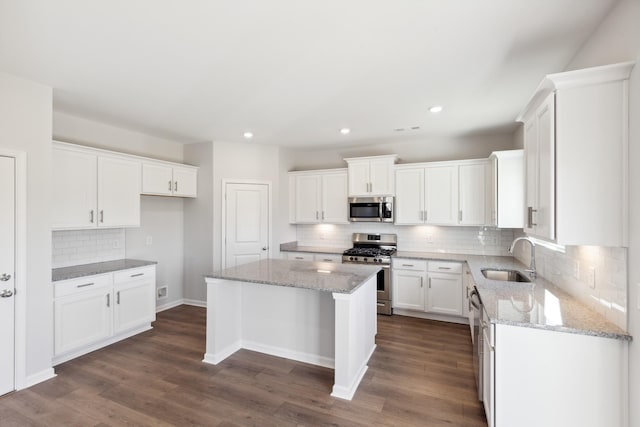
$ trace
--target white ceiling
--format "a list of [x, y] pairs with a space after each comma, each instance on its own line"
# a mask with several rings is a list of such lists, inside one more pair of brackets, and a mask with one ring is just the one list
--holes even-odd
[[[497, 133], [514, 130], [514, 119], [544, 75], [562, 70], [617, 0], [136, 0], [0, 0], [0, 70], [53, 86], [55, 109], [181, 142], [213, 140], [241, 141], [244, 130], [252, 130], [255, 142], [300, 147], [342, 143], [355, 144], [409, 136], [430, 135], [458, 136], [479, 133]], [[428, 106], [444, 104], [444, 111], [438, 115], [428, 114]], [[353, 129], [346, 137], [337, 131], [344, 126]], [[393, 131], [419, 125], [420, 130]]]

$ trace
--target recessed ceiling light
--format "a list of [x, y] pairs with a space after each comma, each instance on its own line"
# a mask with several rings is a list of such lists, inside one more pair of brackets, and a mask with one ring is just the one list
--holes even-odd
[[344, 135], [346, 135], [350, 133], [352, 131], [348, 128], [342, 128], [341, 130], [340, 128], [340, 133]]
[[429, 111], [432, 113], [438, 113], [442, 111], [443, 109], [443, 107], [441, 106], [433, 106], [429, 108]]
[[245, 139], [250, 139], [254, 137], [252, 136], [254, 136], [252, 132], [247, 131], [246, 133], [245, 131], [243, 135]]

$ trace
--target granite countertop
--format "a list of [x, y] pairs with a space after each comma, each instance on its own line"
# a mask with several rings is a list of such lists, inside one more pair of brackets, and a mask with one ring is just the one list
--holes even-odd
[[52, 282], [100, 274], [142, 267], [157, 264], [155, 261], [150, 261], [130, 259], [122, 259], [120, 260], [110, 261], [72, 266], [52, 269]]
[[400, 258], [467, 262], [485, 310], [492, 323], [505, 324], [597, 336], [631, 341], [631, 336], [577, 299], [541, 277], [537, 277], [530, 283], [520, 283], [499, 281], [487, 279], [482, 275], [481, 268], [510, 269], [518, 270], [526, 276], [524, 271], [527, 267], [511, 256], [485, 256], [477, 255], [399, 251], [394, 256]]
[[233, 280], [271, 285], [301, 288], [327, 292], [346, 293], [352, 293], [381, 269], [377, 266], [300, 261], [294, 261], [275, 259], [267, 259], [226, 269], [206, 276], [208, 278]]
[[280, 252], [302, 252], [313, 253], [336, 254], [344, 254], [342, 253], [349, 248], [315, 247], [317, 246], [299, 246], [296, 240], [295, 242], [282, 243], [280, 246]]

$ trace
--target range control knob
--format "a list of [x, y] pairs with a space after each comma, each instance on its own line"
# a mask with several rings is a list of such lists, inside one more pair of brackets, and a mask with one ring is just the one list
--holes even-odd
[[364, 263], [365, 262], [368, 262], [368, 258], [363, 258]]
[[350, 262], [351, 261], [354, 261], [354, 257], [349, 257]]

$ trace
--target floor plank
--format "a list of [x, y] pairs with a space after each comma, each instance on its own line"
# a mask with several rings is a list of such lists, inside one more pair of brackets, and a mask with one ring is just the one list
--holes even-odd
[[301, 426], [439, 426], [486, 427], [483, 408], [477, 400], [468, 326], [397, 316], [378, 316], [377, 348], [370, 361], [368, 370], [353, 400], [347, 401], [330, 397], [333, 377], [333, 370], [243, 350], [215, 366], [204, 363], [206, 310], [198, 307], [180, 306], [158, 314], [154, 329], [103, 349], [75, 359], [56, 367], [57, 377], [32, 388], [0, 397], [0, 426], [47, 426], [66, 425], [89, 426]]

